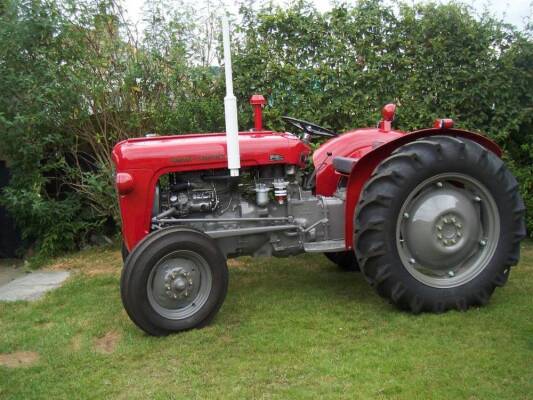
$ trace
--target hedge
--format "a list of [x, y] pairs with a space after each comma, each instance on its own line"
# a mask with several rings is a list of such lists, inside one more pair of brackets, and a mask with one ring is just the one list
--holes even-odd
[[[120, 222], [113, 189], [110, 150], [118, 140], [153, 132], [161, 134], [223, 130], [224, 77], [218, 65], [221, 57], [218, 22], [221, 10], [213, 6], [202, 13], [187, 7], [169, 9], [164, 1], [155, 1], [145, 10], [143, 30], [138, 33], [124, 18], [123, 10], [113, 1], [24, 1], [6, 0], [0, 7], [0, 151], [9, 161], [13, 179], [0, 198], [18, 224], [28, 244], [33, 243], [42, 254], [50, 255], [84, 246], [89, 235], [96, 232], [116, 232]], [[533, 131], [532, 127], [533, 47], [531, 24], [521, 31], [488, 15], [476, 16], [467, 5], [426, 3], [422, 5], [402, 4], [393, 9], [380, 0], [363, 0], [353, 5], [339, 4], [324, 14], [302, 0], [286, 8], [244, 2], [234, 17], [233, 47], [235, 88], [239, 103], [241, 128], [251, 127], [251, 111], [247, 100], [252, 93], [262, 93], [267, 97], [266, 124], [275, 129], [284, 129], [280, 116], [289, 114], [339, 130], [376, 124], [382, 104], [394, 101], [398, 106], [397, 128], [408, 130], [428, 126], [436, 117], [452, 117], [461, 128], [483, 132], [498, 142], [519, 182], [528, 210], [533, 208]], [[528, 213], [529, 232], [533, 232], [533, 217]]]

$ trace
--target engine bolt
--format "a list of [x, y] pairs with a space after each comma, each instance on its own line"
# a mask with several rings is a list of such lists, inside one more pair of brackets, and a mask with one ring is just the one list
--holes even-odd
[[437, 182], [436, 185], [437, 187], [442, 188], [443, 187], [443, 183], [441, 182]]

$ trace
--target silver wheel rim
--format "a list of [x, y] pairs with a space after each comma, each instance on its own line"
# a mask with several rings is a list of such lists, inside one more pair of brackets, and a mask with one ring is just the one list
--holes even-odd
[[187, 250], [178, 250], [165, 256], [152, 268], [147, 283], [147, 292], [149, 303], [156, 312], [163, 317], [174, 320], [179, 320], [187, 318], [193, 315], [207, 302], [212, 286], [212, 273], [207, 262], [202, 256], [195, 252]]
[[443, 173], [428, 179], [417, 186], [403, 203], [397, 220], [396, 243], [401, 262], [409, 273], [419, 281], [429, 286], [439, 288], [450, 288], [460, 286], [470, 281], [483, 271], [492, 258], [496, 249], [500, 233], [500, 219], [498, 209], [494, 199], [486, 187], [477, 180], [467, 175], [459, 173]]

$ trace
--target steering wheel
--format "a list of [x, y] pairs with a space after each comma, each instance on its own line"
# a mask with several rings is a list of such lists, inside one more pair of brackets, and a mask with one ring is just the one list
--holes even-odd
[[306, 134], [314, 136], [330, 137], [334, 137], [338, 135], [338, 134], [328, 129], [319, 126], [313, 123], [286, 116], [283, 116], [282, 119], [292, 125], [301, 130]]

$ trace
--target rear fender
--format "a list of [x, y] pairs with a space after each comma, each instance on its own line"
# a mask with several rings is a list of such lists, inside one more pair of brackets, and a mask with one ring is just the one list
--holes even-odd
[[354, 226], [356, 206], [359, 200], [361, 192], [365, 184], [371, 176], [376, 167], [396, 149], [401, 146], [421, 138], [438, 135], [443, 135], [467, 138], [477, 143], [491, 151], [499, 157], [501, 157], [502, 152], [498, 145], [488, 138], [472, 132], [455, 129], [438, 129], [432, 128], [415, 131], [388, 142], [378, 147], [364, 155], [354, 166], [348, 179], [345, 209], [346, 222], [345, 227], [345, 241], [347, 249], [353, 249], [355, 240], [356, 240]]

